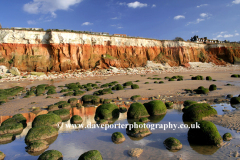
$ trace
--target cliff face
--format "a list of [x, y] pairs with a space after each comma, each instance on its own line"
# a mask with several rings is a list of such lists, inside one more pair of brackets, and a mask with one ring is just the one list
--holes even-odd
[[144, 66], [148, 60], [165, 63], [168, 62], [171, 66], [184, 65], [189, 62], [196, 62], [200, 61], [205, 62], [213, 62], [216, 64], [225, 64], [225, 62], [234, 63], [240, 56], [240, 49], [238, 45], [234, 45], [228, 46], [223, 44], [219, 45], [215, 44], [209, 45], [190, 42], [162, 41], [148, 39], [134, 38], [128, 38], [105, 36], [91, 35], [79, 33], [57, 32], [6, 30], [1, 29], [0, 32], [0, 65], [5, 65], [9, 67], [14, 66], [23, 71], [65, 71], [71, 69], [105, 68], [110, 66], [123, 67], [131, 67]]

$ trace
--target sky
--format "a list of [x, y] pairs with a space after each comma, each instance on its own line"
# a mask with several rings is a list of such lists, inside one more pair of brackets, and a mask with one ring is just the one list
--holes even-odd
[[165, 40], [172, 40], [176, 37], [182, 37], [185, 41], [196, 35], [200, 37], [208, 37], [208, 39], [213, 39], [235, 41], [240, 41], [240, 0], [153, 0], [73, 0], [1, 0], [0, 5], [0, 22], [3, 28], [19, 27], [51, 29], [66, 29], [82, 31], [105, 32], [112, 34], [127, 34], [128, 36], [150, 38]]

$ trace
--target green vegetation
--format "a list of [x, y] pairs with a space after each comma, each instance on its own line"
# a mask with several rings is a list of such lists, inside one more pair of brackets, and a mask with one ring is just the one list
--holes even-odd
[[165, 105], [167, 109], [169, 109], [173, 108], [173, 103], [171, 102], [165, 102]]
[[97, 150], [91, 150], [89, 151], [84, 153], [77, 159], [80, 160], [103, 160], [101, 153]]
[[22, 132], [23, 128], [23, 124], [22, 123], [18, 123], [14, 122], [16, 123], [7, 123], [3, 125], [0, 126], [0, 135], [7, 134], [17, 134]]
[[139, 121], [145, 123], [149, 122], [150, 121], [147, 117], [143, 117], [142, 119], [141, 117]]
[[238, 78], [239, 77], [238, 74], [235, 74], [231, 75], [231, 77]]
[[194, 104], [193, 104], [184, 108], [183, 109], [184, 114], [183, 115], [183, 120], [186, 121], [192, 122], [201, 120], [205, 117], [216, 115], [217, 115], [217, 111], [212, 107], [209, 104], [205, 103], [196, 103]]
[[2, 105], [3, 104], [7, 102], [5, 101], [0, 101], [0, 105]]
[[57, 115], [63, 120], [66, 118], [69, 118], [70, 116], [70, 111], [67, 109], [58, 109], [60, 110], [56, 110], [52, 112]]
[[223, 140], [225, 141], [229, 141], [233, 138], [232, 137], [231, 133], [225, 133], [223, 136]]
[[23, 91], [24, 88], [23, 87], [15, 86], [17, 87], [13, 87], [8, 89], [0, 89], [0, 101], [4, 100], [8, 100], [6, 99], [11, 96], [16, 96], [19, 92]]
[[193, 104], [196, 104], [198, 102], [190, 100], [186, 100], [186, 102], [185, 100], [183, 106], [185, 107], [189, 106]]
[[61, 160], [63, 156], [62, 153], [56, 150], [50, 150], [46, 151], [39, 156], [38, 160]]
[[109, 94], [113, 93], [111, 89], [112, 88], [105, 88], [107, 89], [99, 90], [94, 92], [93, 95], [100, 95]]
[[38, 85], [36, 88], [36, 92], [35, 90], [36, 96], [40, 96], [44, 94], [45, 93], [45, 89], [47, 85], [48, 86], [47, 84], [40, 84], [42, 85]]
[[83, 121], [81, 117], [82, 116], [76, 115], [75, 115], [71, 117], [70, 122], [72, 124], [81, 124]]
[[74, 96], [79, 96], [84, 94], [86, 92], [82, 91], [79, 90], [74, 92]]
[[162, 101], [158, 100], [154, 100], [147, 103], [144, 103], [144, 105], [146, 108], [148, 112], [151, 116], [157, 115], [161, 115], [166, 114], [167, 110], [166, 106], [165, 105]]
[[213, 145], [220, 146], [223, 141], [222, 138], [219, 133], [216, 126], [211, 122], [207, 121], [199, 121], [198, 123], [200, 126], [200, 128], [190, 128], [188, 132], [188, 139], [190, 143], [202, 145]]
[[149, 84], [149, 82], [145, 82], [144, 84]]
[[136, 84], [132, 84], [131, 87], [133, 89], [139, 89], [139, 86]]
[[51, 113], [47, 113], [49, 114], [38, 115], [34, 120], [32, 123], [32, 127], [46, 126], [50, 126], [54, 127], [57, 126], [58, 123], [63, 121], [61, 119], [58, 115]]
[[113, 88], [112, 86], [112, 90], [123, 90], [124, 89], [122, 85], [120, 84], [115, 85]]
[[122, 85], [125, 86], [129, 86], [133, 85], [132, 81], [127, 81], [129, 82], [126, 82]]
[[178, 139], [171, 137], [168, 138], [163, 142], [166, 148], [170, 150], [178, 150], [182, 148], [182, 144]]
[[176, 81], [172, 78], [171, 78], [167, 81]]
[[128, 108], [127, 117], [129, 119], [138, 119], [144, 117], [148, 117], [149, 115], [144, 105], [141, 103], [135, 102], [137, 103], [133, 103], [131, 104], [129, 110]]
[[92, 103], [99, 103], [100, 101], [100, 97], [92, 95], [85, 95], [82, 97], [82, 101], [85, 103], [91, 102]]
[[217, 86], [214, 84], [213, 84], [209, 86], [209, 91], [217, 90]]
[[130, 98], [130, 99], [134, 101], [139, 100], [141, 100], [141, 96], [139, 95], [135, 95]]
[[201, 87], [197, 87], [199, 88], [192, 91], [194, 91], [198, 94], [207, 94], [209, 91], [209, 89], [202, 87], [204, 86], [199, 86]]
[[69, 92], [62, 95], [66, 96], [73, 96], [74, 94], [74, 92]]
[[119, 111], [122, 113], [123, 113], [127, 112], [127, 108], [123, 107], [119, 107]]
[[108, 103], [109, 104], [103, 104], [98, 107], [96, 111], [95, 117], [95, 121], [96, 120], [104, 119], [107, 120], [115, 118], [118, 118], [119, 116], [119, 109], [116, 105]]
[[47, 93], [47, 95], [55, 94], [58, 93], [54, 90], [56, 89], [50, 88]]
[[191, 78], [193, 80], [203, 80], [203, 76], [199, 75], [196, 76]]
[[207, 76], [206, 79], [207, 80], [211, 81], [213, 79], [209, 76]]
[[160, 84], [165, 83], [163, 81], [159, 81]]

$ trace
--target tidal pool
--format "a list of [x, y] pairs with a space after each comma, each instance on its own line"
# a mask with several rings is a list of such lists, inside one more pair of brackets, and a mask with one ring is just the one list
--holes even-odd
[[[168, 110], [167, 115], [151, 117], [148, 123], [153, 125], [160, 124], [164, 125], [169, 123], [178, 125], [176, 129], [168, 128], [164, 130], [163, 128], [158, 128], [151, 130], [152, 134], [144, 138], [138, 139], [130, 137], [126, 134], [126, 130], [119, 127], [105, 130], [104, 128], [87, 128], [81, 129], [67, 128], [66, 125], [71, 123], [68, 121], [63, 123], [62, 126], [59, 130], [59, 134], [56, 140], [51, 144], [47, 150], [55, 149], [59, 151], [63, 154], [64, 160], [77, 160], [82, 153], [91, 150], [100, 150], [104, 160], [120, 160], [124, 159], [128, 160], [137, 159], [142, 160], [173, 159], [175, 160], [180, 157], [185, 160], [200, 159], [229, 159], [229, 155], [230, 151], [237, 151], [236, 145], [239, 145], [240, 141], [240, 137], [238, 133], [220, 126], [217, 127], [221, 136], [222, 135], [227, 132], [231, 133], [235, 139], [226, 143], [232, 143], [221, 148], [219, 148], [212, 146], [202, 146], [189, 144], [187, 136], [188, 128], [177, 128], [181, 125], [184, 124], [182, 120], [182, 113], [181, 111], [182, 105], [175, 105], [173, 110]], [[6, 154], [6, 160], [37, 160], [40, 155], [31, 155], [25, 151], [26, 145], [24, 141], [25, 136], [31, 127], [31, 122], [34, 118], [33, 116], [29, 116], [28, 123], [28, 127], [24, 129], [23, 133], [17, 136], [16, 140], [10, 143], [0, 145], [0, 150]], [[85, 127], [90, 124], [95, 124], [94, 116], [96, 108], [94, 107], [86, 107], [81, 109], [73, 108], [70, 115], [80, 115], [83, 119], [83, 124]], [[172, 152], [164, 148], [163, 141], [169, 137], [174, 137], [180, 140], [184, 147], [178, 152]], [[111, 140], [111, 135], [115, 132], [122, 132], [127, 140], [120, 144], [114, 144]], [[127, 151], [132, 148], [139, 148], [143, 149], [143, 152], [139, 158], [133, 158], [128, 156]], [[119, 119], [113, 124], [128, 124], [127, 115], [126, 113], [121, 113]], [[221, 111], [223, 106], [229, 109], [232, 107], [227, 104], [220, 104], [215, 107], [219, 114], [225, 114]]]

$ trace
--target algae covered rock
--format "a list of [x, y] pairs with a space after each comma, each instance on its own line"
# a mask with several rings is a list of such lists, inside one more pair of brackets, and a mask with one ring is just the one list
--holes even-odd
[[114, 143], [121, 143], [125, 141], [125, 139], [124, 135], [120, 132], [116, 132], [114, 133], [113, 133], [111, 138]]
[[131, 157], [138, 157], [142, 154], [143, 150], [144, 149], [138, 148], [133, 148], [128, 151], [128, 155]]
[[162, 115], [166, 113], [167, 111], [166, 105], [161, 101], [159, 100], [154, 100], [147, 103], [144, 103], [144, 105], [146, 108], [148, 112], [151, 116], [158, 115]]
[[213, 84], [209, 86], [209, 91], [217, 90], [217, 86], [214, 84]]
[[168, 138], [163, 142], [165, 146], [168, 150], [178, 150], [182, 149], [182, 144], [178, 139], [171, 137]]
[[16, 138], [14, 134], [2, 134], [4, 135], [0, 135], [0, 143], [2, 143], [15, 140], [15, 138]]
[[147, 136], [151, 134], [151, 132], [147, 127], [145, 123], [141, 122], [134, 122], [134, 123], [127, 126], [126, 132], [129, 136], [138, 138]]
[[183, 111], [184, 112], [183, 116], [183, 120], [186, 121], [190, 121], [190, 122], [202, 120], [202, 118], [210, 116], [217, 115], [217, 111], [212, 107], [209, 104], [205, 103], [195, 103], [197, 104], [193, 104], [184, 108]]
[[98, 107], [95, 114], [95, 120], [98, 120], [103, 119], [107, 120], [115, 118], [118, 118], [119, 116], [119, 109], [116, 105], [108, 103], [109, 104], [103, 104]]
[[76, 98], [70, 98], [69, 100], [68, 98], [68, 103], [73, 107], [75, 107], [78, 102], [78, 99]]
[[81, 124], [83, 121], [81, 117], [82, 116], [76, 115], [75, 115], [71, 117], [70, 122], [72, 124]]
[[165, 105], [167, 109], [172, 109], [173, 107], [173, 103], [171, 102], [165, 102]]
[[229, 141], [233, 138], [232, 137], [231, 133], [225, 133], [223, 136], [223, 140], [225, 141]]
[[7, 134], [18, 134], [22, 132], [24, 127], [23, 128], [23, 124], [21, 123], [20, 123], [14, 122], [16, 123], [11, 123], [5, 124], [1, 126], [0, 127], [0, 135]]
[[59, 105], [49, 105], [48, 107], [48, 111], [54, 111], [59, 109], [58, 106]]
[[199, 86], [201, 87], [197, 87], [199, 88], [194, 90], [197, 94], [207, 94], [209, 91], [209, 89], [203, 87], [203, 86]]
[[38, 160], [63, 160], [63, 156], [62, 153], [56, 150], [50, 150], [46, 151], [39, 156]]
[[233, 104], [239, 104], [240, 102], [240, 97], [233, 97], [230, 99], [230, 103]]
[[53, 111], [53, 113], [59, 116], [62, 120], [69, 119], [70, 117], [70, 111], [67, 109], [59, 109], [61, 110], [57, 110]]
[[139, 95], [135, 95], [130, 98], [130, 99], [134, 101], [135, 100], [136, 101], [137, 100], [141, 100], [141, 96]]
[[119, 111], [122, 113], [124, 113], [128, 111], [127, 108], [123, 107], [119, 107]]
[[85, 95], [82, 97], [82, 101], [85, 103], [90, 103], [88, 102], [95, 103], [99, 103], [100, 101], [100, 97], [93, 95]]
[[54, 128], [50, 126], [37, 126], [39, 127], [34, 127], [29, 130], [25, 138], [25, 142], [28, 143], [32, 141], [39, 140], [43, 140], [51, 138], [58, 135], [58, 131]]
[[141, 117], [139, 121], [145, 123], [149, 122], [150, 121], [147, 117], [143, 117], [142, 119]]
[[135, 102], [137, 103], [133, 103], [131, 104], [129, 110], [128, 108], [127, 117], [129, 119], [135, 119], [144, 117], [148, 117], [149, 115], [146, 109], [142, 103], [141, 103]]
[[186, 107], [191, 105], [197, 103], [196, 101], [189, 100], [185, 100], [187, 101], [184, 101], [183, 106]]
[[208, 76], [207, 75], [206, 80], [210, 80], [208, 81], [212, 80], [212, 77]]
[[221, 136], [218, 131], [216, 126], [211, 122], [209, 121], [205, 121], [203, 120], [198, 122], [199, 126], [199, 129], [198, 127], [192, 128], [189, 129], [188, 134], [188, 139], [190, 143], [202, 145], [212, 145], [221, 146], [223, 141]]
[[0, 160], [3, 160], [6, 156], [3, 152], [0, 151]]
[[32, 127], [45, 126], [49, 126], [56, 127], [58, 123], [62, 122], [61, 118], [57, 115], [53, 113], [47, 113], [49, 114], [40, 115], [36, 117], [35, 118], [33, 122], [32, 123]]
[[84, 153], [77, 159], [80, 160], [103, 160], [101, 153], [97, 150], [91, 150], [89, 151]]
[[47, 141], [43, 140], [35, 140], [37, 141], [32, 141], [28, 144], [27, 148], [27, 152], [37, 152], [47, 149], [49, 146]]
[[136, 84], [132, 84], [131, 87], [133, 89], [139, 89], [139, 86]]
[[3, 124], [1, 124], [2, 126], [5, 125], [12, 123], [22, 123], [24, 128], [27, 126], [26, 119], [22, 114], [17, 114], [15, 115], [11, 118], [8, 119], [1, 123]]

